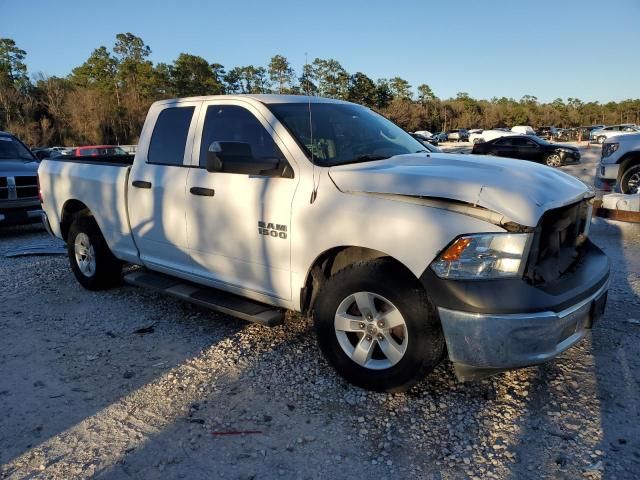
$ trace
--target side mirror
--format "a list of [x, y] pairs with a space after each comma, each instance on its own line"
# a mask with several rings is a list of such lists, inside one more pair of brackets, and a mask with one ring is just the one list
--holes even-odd
[[282, 160], [276, 157], [254, 158], [250, 144], [243, 142], [229, 142], [217, 141], [211, 143], [207, 151], [206, 168], [207, 172], [219, 172], [252, 175], [260, 175], [273, 176], [279, 174], [282, 166]]

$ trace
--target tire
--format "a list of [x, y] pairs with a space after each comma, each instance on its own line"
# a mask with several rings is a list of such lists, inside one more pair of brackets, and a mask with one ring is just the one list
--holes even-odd
[[623, 194], [636, 194], [640, 193], [640, 164], [634, 165], [626, 169], [623, 173], [620, 179], [620, 189]]
[[[433, 370], [442, 358], [445, 350], [444, 338], [437, 313], [418, 280], [394, 262], [387, 258], [379, 258], [348, 266], [328, 279], [317, 297], [314, 313], [314, 324], [320, 349], [327, 360], [340, 375], [351, 383], [365, 389], [383, 392], [396, 392], [405, 391]], [[367, 314], [368, 308], [372, 315]]]
[[86, 289], [96, 291], [121, 285], [122, 262], [113, 256], [93, 217], [78, 217], [72, 222], [67, 238], [67, 251], [71, 268], [78, 282]]
[[554, 167], [559, 167], [562, 163], [562, 161], [559, 154], [557, 153], [551, 153], [545, 157], [545, 163], [547, 166]]
[[598, 136], [597, 139], [597, 143], [599, 144], [603, 144], [605, 142], [606, 138], [605, 136]]

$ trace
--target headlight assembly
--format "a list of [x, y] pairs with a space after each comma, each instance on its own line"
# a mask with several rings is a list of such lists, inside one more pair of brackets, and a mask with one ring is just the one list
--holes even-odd
[[617, 151], [619, 147], [619, 143], [606, 143], [603, 145], [602, 154], [602, 159], [611, 155], [616, 151]]
[[532, 234], [494, 233], [490, 234], [477, 234], [460, 236], [445, 249], [430, 266], [438, 277], [448, 279], [490, 279], [522, 276], [525, 266]]

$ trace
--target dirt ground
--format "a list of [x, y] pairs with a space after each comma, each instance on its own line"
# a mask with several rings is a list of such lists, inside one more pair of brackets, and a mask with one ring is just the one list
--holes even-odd
[[[596, 219], [590, 234], [612, 259], [612, 278], [607, 311], [588, 338], [550, 364], [506, 373], [478, 383], [457, 383], [447, 362], [406, 394], [373, 394], [350, 386], [337, 377], [320, 356], [308, 319], [291, 315], [285, 325], [271, 329], [247, 323], [131, 286], [96, 293], [83, 290], [74, 280], [64, 256], [5, 258], [4, 252], [21, 245], [52, 242], [39, 227], [0, 228], [0, 478], [83, 478], [124, 479], [128, 478], [245, 479], [280, 478], [402, 478], [439, 479], [478, 478], [521, 479], [558, 478], [637, 479], [640, 475], [640, 226]], [[593, 174], [593, 150], [570, 172], [589, 181]]]

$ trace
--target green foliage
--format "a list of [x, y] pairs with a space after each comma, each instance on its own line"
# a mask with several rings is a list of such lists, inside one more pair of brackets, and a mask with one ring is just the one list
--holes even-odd
[[274, 86], [276, 86], [275, 93], [283, 94], [286, 93], [292, 93], [296, 90], [294, 86], [295, 72], [288, 61], [284, 56], [276, 55], [271, 58], [268, 68], [269, 79]]
[[224, 84], [221, 82], [222, 68], [220, 64], [210, 64], [202, 57], [184, 53], [181, 53], [171, 67], [163, 67], [162, 72], [167, 76], [172, 89], [173, 94], [178, 97], [221, 94], [225, 92]]
[[377, 106], [377, 91], [376, 84], [365, 74], [361, 72], [358, 72], [351, 76], [348, 90], [347, 99], [352, 102], [358, 103], [369, 107], [373, 107]]

